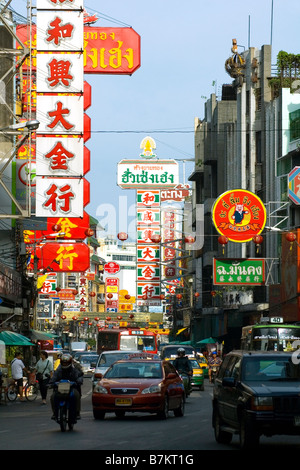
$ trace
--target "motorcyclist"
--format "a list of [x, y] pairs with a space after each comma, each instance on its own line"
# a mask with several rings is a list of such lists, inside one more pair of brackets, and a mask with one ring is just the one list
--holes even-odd
[[177, 356], [173, 363], [174, 366], [179, 373], [183, 372], [183, 373], [187, 374], [189, 381], [189, 387], [190, 389], [191, 377], [193, 375], [193, 371], [192, 366], [189, 360], [188, 356], [186, 356], [184, 348], [178, 348], [177, 352]]
[[218, 372], [218, 370], [222, 363], [222, 360], [218, 355], [217, 351], [214, 350], [208, 359], [208, 368], [209, 382], [212, 383], [212, 371], [215, 367]]
[[[48, 385], [53, 385], [57, 382], [63, 380], [67, 380], [76, 384], [73, 388], [76, 406], [77, 419], [80, 419], [81, 395], [80, 391], [83, 380], [83, 376], [78, 369], [74, 367], [73, 362], [73, 357], [69, 354], [62, 354], [60, 360], [60, 364], [55, 371]], [[54, 387], [54, 391], [51, 397], [51, 403], [53, 414], [52, 419], [55, 419], [55, 405], [56, 391]]]

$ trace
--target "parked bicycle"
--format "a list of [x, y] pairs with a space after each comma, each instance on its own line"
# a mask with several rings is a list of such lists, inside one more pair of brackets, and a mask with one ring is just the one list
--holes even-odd
[[26, 383], [24, 392], [25, 396], [28, 401], [34, 401], [37, 397], [40, 391], [39, 383], [36, 378], [35, 374], [30, 374], [29, 377], [28, 382]]
[[[34, 401], [37, 397], [39, 393], [39, 384], [36, 378], [35, 374], [29, 374], [27, 381], [23, 387], [23, 396], [29, 401]], [[17, 383], [12, 379], [11, 380], [11, 381], [7, 388], [6, 394], [8, 401], [12, 402], [16, 401], [19, 392]]]

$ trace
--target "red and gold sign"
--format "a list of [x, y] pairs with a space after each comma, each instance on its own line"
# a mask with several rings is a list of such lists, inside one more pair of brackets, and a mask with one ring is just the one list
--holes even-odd
[[131, 74], [140, 67], [140, 37], [136, 31], [131, 28], [92, 27], [84, 27], [84, 73]]
[[50, 239], [54, 240], [58, 238], [60, 239], [62, 238], [70, 240], [76, 240], [83, 239], [89, 236], [90, 222], [90, 216], [84, 211], [82, 218], [71, 218], [65, 217], [47, 218], [47, 229], [42, 231], [38, 230], [37, 231], [31, 230], [24, 230], [24, 242], [32, 244], [33, 243], [42, 241], [42, 239]]
[[258, 196], [249, 191], [241, 189], [226, 191], [215, 202], [212, 211], [212, 216], [214, 224], [218, 232], [229, 240], [235, 242], [246, 242], [251, 240], [256, 235], [260, 234], [264, 228], [266, 221], [266, 210], [264, 205]]
[[65, 243], [47, 242], [46, 244], [36, 247], [36, 255], [38, 259], [38, 269], [47, 269], [51, 271], [51, 269], [56, 272], [83, 272], [90, 268], [90, 251], [88, 246], [84, 243]]

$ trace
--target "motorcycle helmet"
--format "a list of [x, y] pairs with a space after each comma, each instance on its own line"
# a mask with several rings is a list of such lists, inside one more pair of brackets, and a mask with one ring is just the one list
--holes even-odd
[[71, 367], [72, 363], [72, 356], [69, 354], [62, 354], [61, 359], [60, 357], [60, 362], [61, 366], [63, 369], [67, 369], [67, 368]]
[[178, 348], [177, 352], [178, 356], [183, 355], [185, 355], [185, 349], [183, 348]]

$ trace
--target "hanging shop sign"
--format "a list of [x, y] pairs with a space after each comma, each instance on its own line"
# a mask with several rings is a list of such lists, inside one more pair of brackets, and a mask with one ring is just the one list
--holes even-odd
[[160, 209], [142, 209], [138, 208], [137, 211], [137, 215], [136, 219], [137, 225], [151, 226], [152, 227], [161, 225], [160, 224]]
[[52, 53], [50, 54], [37, 54], [36, 61], [38, 73], [37, 75], [36, 86], [37, 91], [42, 93], [50, 92], [63, 93], [61, 92], [77, 93], [81, 93], [83, 89], [83, 53], [65, 54], [63, 53], [59, 54]]
[[165, 190], [161, 191], [161, 202], [169, 201], [180, 202], [184, 201], [185, 199], [191, 195], [191, 189], [190, 185], [186, 184], [178, 184], [174, 189], [170, 190]]
[[42, 269], [57, 272], [83, 272], [89, 269], [90, 265], [90, 251], [89, 246], [82, 242], [74, 243], [66, 243], [48, 242], [43, 245], [36, 247], [36, 255], [38, 259], [38, 269]]
[[44, 11], [37, 8], [38, 18], [36, 32], [36, 45], [37, 51], [48, 51], [75, 52], [82, 51], [83, 43], [83, 9], [81, 12], [75, 11], [64, 11], [66, 10], [56, 11], [60, 1], [55, 4], [52, 3], [52, 8]]
[[79, 10], [83, 10], [84, 8], [84, 0], [36, 0], [36, 8], [39, 9], [44, 9], [48, 10], [55, 7], [56, 9]]
[[146, 243], [153, 244], [153, 241], [151, 240], [151, 236], [152, 238], [154, 234], [160, 236], [160, 228], [142, 227], [138, 226], [137, 229], [137, 243], [140, 244], [144, 244]]
[[179, 182], [179, 168], [178, 163], [174, 160], [162, 160], [146, 161], [144, 162], [140, 160], [123, 160], [119, 162], [117, 169], [117, 184], [123, 189], [155, 189], [174, 188]]
[[84, 27], [84, 73], [119, 74], [125, 74], [130, 75], [136, 71], [140, 66], [141, 62], [140, 51], [140, 35], [132, 28], [91, 27]]
[[89, 182], [83, 178], [82, 179], [76, 178], [37, 178], [36, 187], [36, 215], [43, 217], [83, 217], [83, 209], [89, 202]]
[[292, 171], [288, 174], [288, 197], [292, 200], [294, 204], [299, 205], [300, 205], [300, 167], [298, 166], [294, 167]]
[[51, 299], [42, 299], [38, 298], [36, 313], [37, 319], [52, 319], [53, 317], [54, 312], [53, 307], [53, 300]]
[[118, 311], [119, 303], [119, 279], [117, 278], [111, 278], [107, 277], [105, 281], [105, 311], [112, 311], [116, 312]]
[[137, 190], [137, 195], [136, 199], [137, 203], [137, 207], [152, 207], [150, 208], [160, 207], [160, 191], [145, 191]]
[[138, 282], [137, 285], [137, 297], [139, 300], [143, 299], [144, 301], [159, 300], [160, 300], [160, 283], [158, 282]]
[[219, 233], [225, 236], [230, 240], [234, 242], [246, 242], [252, 240], [253, 236], [261, 233], [264, 228], [266, 221], [266, 210], [264, 205], [258, 196], [249, 191], [241, 189], [237, 189], [228, 191], [222, 194], [215, 202], [212, 209], [212, 216], [215, 227]]
[[148, 264], [138, 264], [137, 269], [137, 279], [140, 281], [156, 281], [160, 280], [160, 269], [159, 265], [147, 263]]
[[[64, 217], [56, 218], [55, 217], [47, 218], [47, 226], [46, 230], [33, 230], [27, 229], [23, 231], [24, 238], [24, 242], [31, 244], [42, 241], [43, 239], [52, 240], [64, 238], [64, 239], [75, 240], [83, 239], [87, 237], [87, 231], [90, 227], [90, 217], [84, 210], [83, 217], [73, 218]], [[59, 227], [59, 230], [55, 232], [56, 227]], [[64, 235], [60, 235], [61, 232]]]
[[218, 259], [214, 258], [213, 269], [213, 284], [218, 285], [264, 285], [265, 279], [265, 264], [264, 259], [254, 258], [256, 259]]
[[37, 136], [36, 141], [36, 175], [41, 176], [52, 176], [75, 177], [79, 177], [86, 174], [90, 169], [90, 152], [84, 145], [84, 141], [81, 136], [71, 137], [43, 137]]
[[139, 245], [137, 248], [137, 262], [159, 262], [160, 260], [160, 249], [159, 245], [156, 245], [152, 244], [150, 245]]
[[84, 118], [83, 107], [84, 101], [83, 96], [71, 95], [70, 96], [66, 95], [53, 96], [45, 95], [37, 95], [37, 107], [36, 118], [40, 123], [39, 127], [37, 131], [37, 135], [43, 134], [44, 135], [50, 134], [54, 135], [59, 134], [83, 134], [84, 127], [83, 122]]
[[119, 272], [120, 270], [120, 265], [118, 263], [114, 262], [109, 262], [104, 265], [104, 271], [109, 274], [115, 274]]

